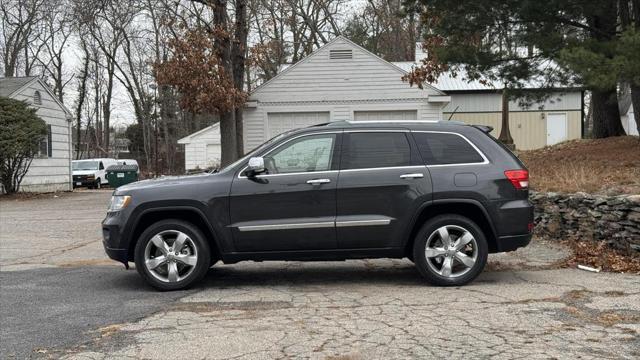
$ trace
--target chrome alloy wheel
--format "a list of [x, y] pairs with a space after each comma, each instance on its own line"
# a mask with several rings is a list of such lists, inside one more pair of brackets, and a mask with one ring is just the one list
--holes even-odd
[[197, 249], [192, 239], [185, 233], [175, 230], [167, 230], [159, 233], [152, 237], [146, 246], [144, 256], [145, 265], [148, 271], [157, 279], [163, 282], [173, 283], [178, 282], [186, 278], [195, 270], [198, 258]]
[[455, 225], [446, 225], [435, 230], [429, 237], [426, 243], [425, 252], [427, 263], [431, 270], [444, 277], [451, 278], [455, 278], [463, 275], [472, 269], [475, 264], [478, 257], [478, 246], [476, 240], [470, 232], [462, 227]]

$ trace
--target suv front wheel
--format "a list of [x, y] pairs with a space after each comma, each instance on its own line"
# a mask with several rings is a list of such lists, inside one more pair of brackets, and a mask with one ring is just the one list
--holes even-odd
[[177, 290], [186, 288], [203, 278], [210, 266], [210, 251], [209, 246], [202, 233], [196, 226], [184, 221], [171, 219], [161, 221], [152, 225], [143, 232], [138, 241], [135, 248], [135, 262], [137, 271], [155, 288], [161, 290]]
[[463, 216], [452, 214], [448, 214], [435, 217], [426, 222], [418, 233], [414, 241], [413, 260], [421, 275], [430, 283], [443, 286], [458, 286], [466, 284], [476, 278], [484, 269], [488, 255], [488, 246], [483, 231], [471, 220]]

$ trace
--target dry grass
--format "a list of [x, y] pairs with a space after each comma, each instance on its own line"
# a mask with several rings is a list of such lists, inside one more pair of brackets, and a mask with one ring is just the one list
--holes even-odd
[[640, 139], [635, 136], [625, 136], [603, 139], [586, 139], [569, 141], [553, 146], [531, 151], [521, 151], [518, 155], [528, 168], [530, 172], [532, 189], [539, 191], [604, 193], [609, 194], [640, 193]]

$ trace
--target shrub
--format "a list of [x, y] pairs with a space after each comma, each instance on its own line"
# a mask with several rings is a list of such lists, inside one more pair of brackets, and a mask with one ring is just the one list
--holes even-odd
[[14, 193], [19, 191], [22, 180], [28, 171], [34, 156], [37, 153], [41, 139], [48, 134], [45, 122], [36, 114], [36, 109], [30, 108], [27, 103], [4, 97], [0, 97], [0, 179], [5, 193]]

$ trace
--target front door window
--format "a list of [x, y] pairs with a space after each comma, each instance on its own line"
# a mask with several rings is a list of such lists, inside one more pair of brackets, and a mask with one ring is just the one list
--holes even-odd
[[332, 168], [334, 143], [336, 138], [335, 134], [307, 136], [292, 141], [277, 149], [265, 157], [265, 164], [268, 174], [279, 174], [322, 171], [327, 171]]

